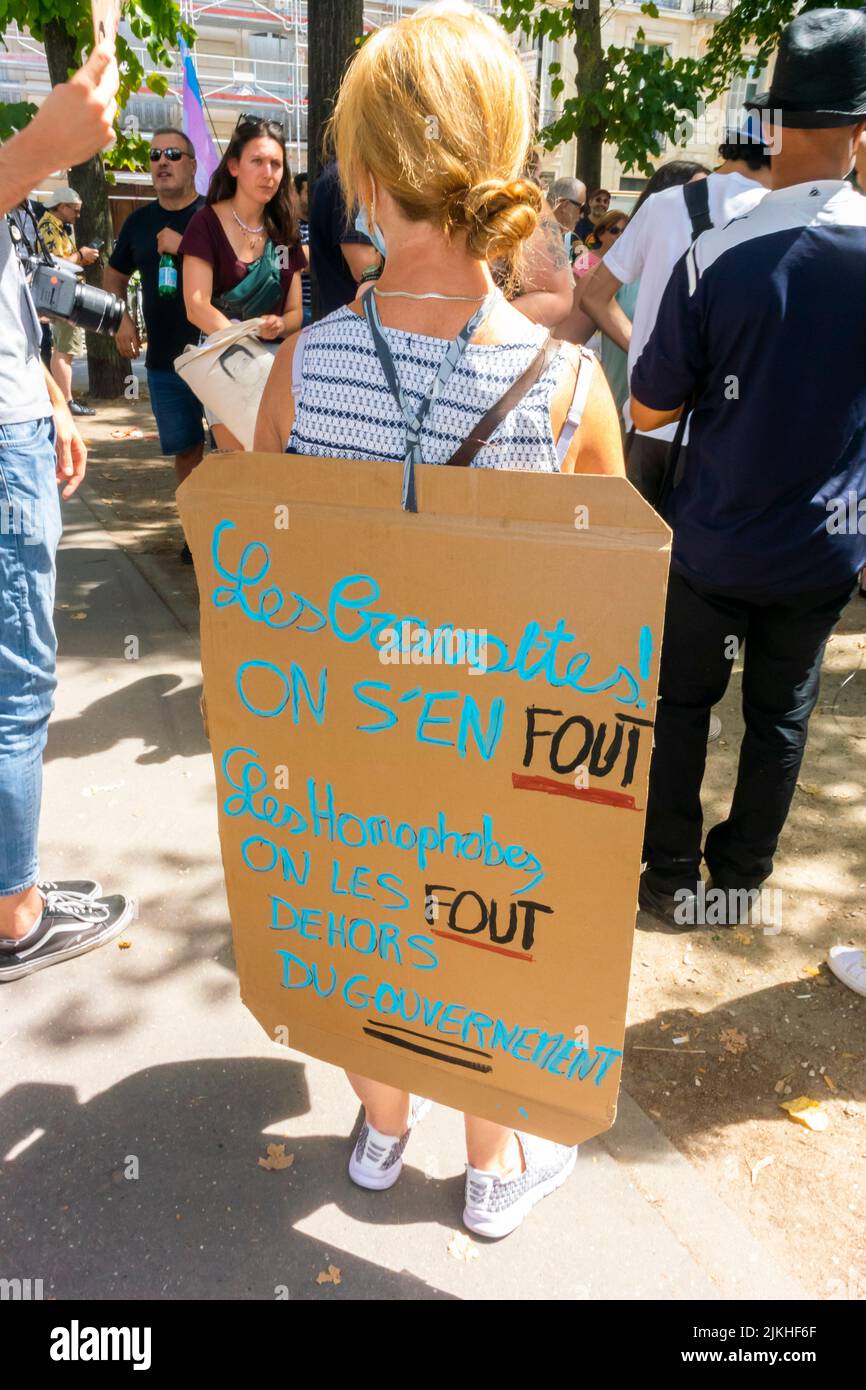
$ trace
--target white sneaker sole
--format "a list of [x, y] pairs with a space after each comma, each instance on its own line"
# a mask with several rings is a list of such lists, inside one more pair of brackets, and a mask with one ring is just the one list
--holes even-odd
[[518, 1228], [535, 1205], [563, 1185], [573, 1170], [577, 1159], [576, 1149], [563, 1169], [545, 1182], [536, 1186], [505, 1211], [494, 1213], [474, 1211], [468, 1206], [464, 1208], [463, 1224], [474, 1233], [493, 1239], [505, 1237]]
[[846, 947], [838, 951], [833, 947], [829, 953], [827, 960], [828, 967], [837, 979], [853, 992], [866, 998], [866, 990], [853, 974], [848, 972], [841, 962], [847, 954], [859, 954], [855, 949]]
[[378, 1170], [369, 1171], [356, 1161], [354, 1148], [348, 1166], [349, 1177], [356, 1185], [367, 1190], [386, 1190], [392, 1187], [397, 1181], [401, 1173], [403, 1164], [402, 1157], [395, 1162], [392, 1167], [384, 1171]]
[[19, 967], [1, 971], [0, 976], [0, 984], [32, 975], [41, 970], [100, 948], [115, 939], [129, 924], [135, 916], [136, 906], [134, 899], [129, 899], [125, 910], [117, 921], [98, 939], [67, 948], [54, 954], [49, 958], [24, 963]]

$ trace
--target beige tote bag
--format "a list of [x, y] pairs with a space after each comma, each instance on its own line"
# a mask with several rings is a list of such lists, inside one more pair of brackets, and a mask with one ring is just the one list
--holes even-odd
[[279, 343], [260, 341], [255, 335], [263, 319], [257, 317], [212, 333], [200, 346], [190, 345], [174, 362], [175, 370], [209, 411], [231, 431], [247, 451], [251, 450], [259, 406]]

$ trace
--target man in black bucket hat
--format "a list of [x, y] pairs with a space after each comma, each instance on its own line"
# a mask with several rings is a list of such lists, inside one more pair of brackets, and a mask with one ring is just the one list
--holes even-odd
[[866, 120], [866, 11], [850, 9], [821, 9], [802, 14], [791, 23], [782, 35], [771, 87], [750, 104], [756, 109], [774, 113], [784, 128], [807, 129], [845, 128], [860, 119]]
[[825, 8], [799, 15], [783, 33], [771, 88], [757, 103], [774, 129], [771, 192], [741, 217], [701, 235], [675, 268], [660, 307], [655, 328], [631, 376], [632, 414], [639, 429], [652, 429], [679, 418], [687, 401], [694, 405], [686, 464], [662, 507], [674, 536], [649, 796], [640, 905], [673, 925], [702, 924], [696, 905], [711, 901], [699, 888], [703, 829], [700, 797], [711, 708], [725, 693], [734, 661], [744, 644], [742, 692], [745, 729], [732, 803], [726, 819], [709, 830], [703, 849], [713, 887], [725, 890], [702, 917], [706, 925], [733, 924], [768, 876], [793, 795], [818, 691], [823, 650], [866, 560], [866, 248], [866, 200], [846, 181], [866, 127], [866, 12]]

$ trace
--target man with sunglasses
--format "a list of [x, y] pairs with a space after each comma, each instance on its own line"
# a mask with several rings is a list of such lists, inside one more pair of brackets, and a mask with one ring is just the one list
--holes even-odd
[[[188, 344], [199, 342], [199, 330], [186, 319], [180, 262], [176, 296], [164, 297], [158, 293], [159, 260], [163, 254], [177, 255], [182, 236], [193, 215], [205, 202], [195, 191], [196, 156], [191, 142], [185, 134], [175, 128], [162, 128], [153, 135], [150, 151], [151, 173], [157, 199], [131, 213], [124, 223], [105, 270], [104, 288], [125, 299], [128, 280], [135, 269], [141, 273], [144, 320], [147, 332], [146, 370], [151, 403], [159, 433], [162, 454], [174, 456], [177, 479], [179, 485], [202, 459], [204, 442], [201, 403], [174, 370], [174, 360]], [[140, 344], [136, 327], [126, 314], [116, 336], [117, 351], [131, 359], [139, 356]], [[180, 554], [183, 563], [191, 563], [191, 556], [185, 544]]]

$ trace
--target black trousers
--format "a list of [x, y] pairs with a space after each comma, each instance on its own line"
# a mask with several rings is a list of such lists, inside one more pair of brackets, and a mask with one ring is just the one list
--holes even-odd
[[806, 743], [808, 722], [818, 697], [821, 664], [826, 643], [856, 583], [786, 596], [745, 598], [706, 589], [672, 573], [668, 592], [644, 846], [648, 882], [663, 893], [694, 885], [699, 877], [703, 825], [700, 793], [705, 766], [710, 710], [726, 692], [735, 655], [734, 642], [745, 643], [742, 692], [745, 731], [740, 750], [738, 773], [728, 818], [708, 831], [703, 853], [714, 882], [723, 888], [757, 888], [772, 872], [774, 853], [789, 810]]

